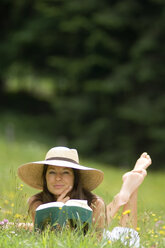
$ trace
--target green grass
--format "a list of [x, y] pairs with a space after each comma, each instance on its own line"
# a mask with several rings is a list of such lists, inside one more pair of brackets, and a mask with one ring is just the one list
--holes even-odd
[[[38, 142], [31, 141], [29, 140], [26, 142], [22, 140], [16, 141], [9, 141], [1, 136], [0, 145], [0, 186], [1, 190], [0, 199], [0, 221], [6, 218], [13, 222], [25, 221], [27, 213], [27, 200], [29, 196], [33, 195], [36, 191], [25, 185], [21, 187], [22, 182], [17, 177], [16, 173], [18, 166], [24, 163], [37, 160], [43, 159], [49, 147]], [[164, 189], [165, 187], [164, 172], [152, 172], [148, 171], [148, 175], [144, 182], [139, 189], [138, 206], [138, 214], [139, 218], [138, 223], [139, 231], [142, 243], [146, 247], [156, 246], [153, 247], [165, 247], [165, 215], [164, 210], [165, 204]], [[85, 236], [65, 229], [62, 234], [55, 234], [49, 231], [42, 234], [39, 234], [25, 230], [21, 230], [15, 226], [12, 226], [7, 229], [0, 227], [0, 247], [43, 247], [47, 248], [56, 247], [71, 247], [75, 248], [94, 247], [125, 247], [119, 242], [112, 245], [108, 240], [97, 241], [96, 236], [92, 231]], [[105, 177], [103, 182], [95, 191], [95, 193], [102, 197], [106, 203], [110, 202], [115, 194], [119, 191], [121, 184], [121, 177], [126, 171], [122, 169], [118, 169], [114, 167], [99, 164], [86, 160], [81, 161], [81, 155], [80, 160], [83, 165], [85, 165], [98, 168], [104, 171]], [[118, 225], [118, 220], [117, 218], [113, 221], [112, 226]]]

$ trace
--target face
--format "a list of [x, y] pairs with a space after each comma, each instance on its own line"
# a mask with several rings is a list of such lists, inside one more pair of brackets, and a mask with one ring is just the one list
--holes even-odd
[[49, 191], [50, 192], [57, 197], [66, 189], [70, 186], [71, 186], [70, 192], [72, 190], [74, 183], [74, 173], [72, 168], [63, 167], [53, 166], [48, 166], [47, 172], [46, 173], [46, 177], [47, 187]]

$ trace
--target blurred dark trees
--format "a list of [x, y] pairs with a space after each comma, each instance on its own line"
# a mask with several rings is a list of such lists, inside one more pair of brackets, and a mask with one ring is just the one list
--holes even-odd
[[[0, 6], [1, 33], [0, 50], [0, 95], [4, 94], [3, 87], [12, 67], [17, 68], [18, 74], [25, 73], [27, 69], [41, 78], [48, 77], [54, 79], [54, 96], [52, 100], [54, 108], [54, 125], [56, 132], [53, 138], [64, 136], [68, 141], [68, 145], [75, 147], [84, 155], [93, 156], [101, 161], [122, 165], [126, 165], [134, 160], [142, 151], [148, 151], [155, 161], [154, 168], [163, 167], [165, 143], [165, 96], [165, 72], [164, 68], [165, 50], [165, 2], [161, 0], [135, 1], [130, 0], [102, 1], [97, 0], [83, 1], [54, 0], [49, 1], [39, 0], [18, 1], [2, 0]], [[38, 87], [41, 82], [37, 81]]]

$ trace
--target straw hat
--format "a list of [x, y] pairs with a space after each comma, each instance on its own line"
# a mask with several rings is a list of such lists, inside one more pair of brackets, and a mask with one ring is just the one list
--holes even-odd
[[96, 169], [83, 166], [79, 164], [79, 160], [77, 150], [75, 149], [70, 149], [66, 147], [54, 147], [49, 150], [46, 155], [45, 160], [41, 161], [33, 162], [28, 163], [23, 165], [18, 168], [18, 175], [23, 182], [34, 188], [41, 190], [43, 189], [43, 181], [42, 177], [43, 169], [44, 165], [50, 165], [63, 167], [67, 167], [75, 169], [78, 169], [80, 173], [80, 179], [82, 183], [83, 188], [88, 190], [91, 191], [94, 189], [102, 182], [104, 175], [102, 171]]

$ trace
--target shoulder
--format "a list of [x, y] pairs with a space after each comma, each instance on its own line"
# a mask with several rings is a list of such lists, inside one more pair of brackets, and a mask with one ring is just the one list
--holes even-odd
[[92, 202], [91, 207], [93, 209], [97, 208], [98, 209], [103, 209], [104, 208], [105, 210], [105, 204], [102, 198], [101, 198], [97, 196]]
[[37, 202], [41, 204], [43, 203], [42, 198], [42, 192], [37, 194], [36, 194], [32, 196], [28, 199], [28, 202], [29, 206], [36, 202]]
[[96, 200], [95, 198], [93, 202], [93, 203], [99, 205], [105, 205], [105, 204], [102, 198], [97, 196]]

